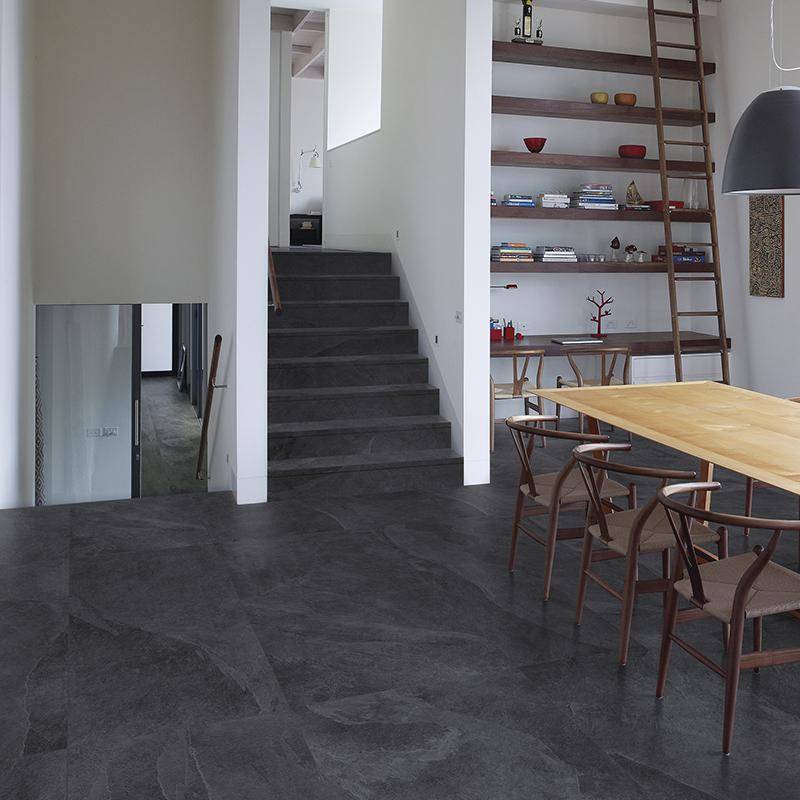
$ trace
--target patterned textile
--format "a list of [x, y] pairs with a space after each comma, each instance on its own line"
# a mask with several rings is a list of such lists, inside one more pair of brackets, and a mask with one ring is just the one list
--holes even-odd
[[750, 196], [750, 296], [784, 298], [784, 253], [785, 249], [784, 226], [784, 197], [774, 195]]

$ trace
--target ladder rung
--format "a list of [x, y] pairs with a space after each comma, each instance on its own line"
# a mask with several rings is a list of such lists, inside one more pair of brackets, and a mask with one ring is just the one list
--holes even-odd
[[673, 240], [673, 245], [678, 245], [686, 247], [713, 247], [715, 244], [708, 242], [687, 242], [677, 241]]
[[709, 176], [706, 174], [684, 173], [676, 172], [668, 172], [667, 175], [668, 178], [676, 178], [692, 180], [708, 180]]
[[703, 276], [696, 276], [676, 275], [674, 278], [675, 281], [717, 281], [718, 279], [715, 275]]
[[677, 317], [718, 317], [722, 314], [718, 311], [693, 311], [691, 312], [677, 312]]
[[674, 11], [662, 9], [654, 9], [654, 13], [657, 15], [680, 18], [687, 19], [695, 19], [695, 15], [689, 12]]
[[687, 146], [700, 147], [704, 148], [708, 148], [708, 143], [704, 142], [689, 141], [679, 140], [664, 140], [664, 144], [668, 145]]
[[656, 41], [657, 47], [661, 47], [673, 49], [680, 49], [696, 51], [699, 49], [697, 45], [693, 45], [660, 41]]

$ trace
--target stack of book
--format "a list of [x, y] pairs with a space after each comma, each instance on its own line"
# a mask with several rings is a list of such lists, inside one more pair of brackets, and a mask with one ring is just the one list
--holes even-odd
[[[696, 263], [705, 263], [707, 258], [705, 250], [679, 245], [673, 245], [673, 263], [677, 264]], [[658, 253], [652, 256], [653, 262], [666, 262], [667, 258], [667, 253], [666, 246], [662, 245], [658, 247]]]
[[535, 207], [535, 203], [533, 195], [506, 194], [503, 203], [504, 206], [523, 207]]
[[539, 203], [542, 208], [565, 208], [569, 207], [570, 199], [568, 195], [561, 193], [543, 193], [539, 195]]
[[534, 255], [535, 260], [541, 262], [577, 262], [577, 256], [574, 247], [568, 246], [537, 246]]
[[513, 242], [503, 242], [498, 245], [493, 246], [491, 252], [491, 260], [494, 262], [530, 262], [534, 260], [532, 248], [525, 243]]
[[496, 206], [498, 205], [498, 201], [495, 193], [492, 189], [490, 196], [490, 205], [492, 206]]
[[619, 207], [613, 194], [613, 186], [605, 184], [583, 184], [571, 195], [571, 207], [576, 208], [595, 210], [618, 210]]

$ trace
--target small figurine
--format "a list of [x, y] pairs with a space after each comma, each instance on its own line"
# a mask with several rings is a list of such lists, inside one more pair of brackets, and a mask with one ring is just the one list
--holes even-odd
[[605, 291], [598, 290], [600, 297], [599, 301], [593, 297], [587, 297], [587, 301], [594, 305], [598, 311], [590, 317], [591, 321], [597, 323], [597, 333], [591, 334], [592, 338], [603, 339], [602, 328], [602, 319], [608, 316], [612, 313], [610, 309], [604, 311], [605, 306], [613, 304], [615, 298], [605, 298]]
[[514, 41], [516, 41], [522, 37], [521, 19], [517, 18], [514, 30]]
[[534, 44], [543, 44], [543, 21], [540, 17], [537, 22], [537, 26]]
[[635, 181], [631, 181], [627, 189], [626, 196], [626, 206], [642, 206], [644, 203], [643, 199], [636, 186]]
[[625, 251], [626, 255], [625, 260], [628, 264], [634, 262], [635, 256], [638, 250], [638, 246], [634, 244], [631, 244], [625, 247]]
[[614, 262], [618, 261], [618, 252], [621, 248], [621, 244], [619, 238], [615, 237], [612, 241], [610, 245], [611, 251], [611, 261]]

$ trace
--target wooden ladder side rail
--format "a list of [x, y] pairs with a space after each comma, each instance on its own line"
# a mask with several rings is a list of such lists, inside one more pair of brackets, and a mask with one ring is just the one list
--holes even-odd
[[650, 34], [654, 95], [659, 155], [663, 210], [663, 219], [665, 238], [667, 275], [669, 294], [676, 381], [683, 382], [682, 355], [678, 310], [677, 285], [675, 281], [675, 270], [670, 209], [670, 204], [663, 105], [661, 86], [661, 73], [656, 22], [655, 0], [648, 0], [648, 17]]
[[223, 386], [218, 387], [216, 383], [222, 340], [222, 336], [218, 333], [215, 337], [209, 374], [205, 405], [202, 423], [201, 437], [196, 467], [196, 479], [201, 481], [204, 470], [204, 462], [206, 455], [210, 418], [213, 405], [214, 394], [215, 388], [227, 388]]
[[270, 292], [272, 297], [272, 306], [276, 314], [282, 314], [283, 308], [279, 290], [276, 271], [271, 246], [268, 246], [268, 272]]
[[700, 103], [702, 112], [702, 130], [703, 140], [707, 146], [703, 148], [705, 156], [706, 179], [712, 250], [714, 265], [717, 317], [723, 380], [724, 384], [730, 384], [730, 368], [724, 307], [724, 299], [722, 286], [721, 263], [719, 244], [712, 154], [706, 90], [700, 13], [698, 0], [692, 0], [693, 25], [696, 49], [695, 53], [699, 79], [698, 83]]

